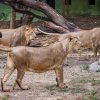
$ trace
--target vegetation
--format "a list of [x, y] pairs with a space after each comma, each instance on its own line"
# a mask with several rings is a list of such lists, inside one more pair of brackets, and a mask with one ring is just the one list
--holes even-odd
[[90, 94], [90, 99], [93, 100], [99, 100], [96, 94], [98, 92], [94, 90], [92, 90]]

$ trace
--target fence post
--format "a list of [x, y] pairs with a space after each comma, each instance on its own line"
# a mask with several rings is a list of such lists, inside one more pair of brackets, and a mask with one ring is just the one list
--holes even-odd
[[16, 24], [16, 14], [15, 10], [12, 9], [11, 13], [10, 26], [11, 29], [15, 28]]

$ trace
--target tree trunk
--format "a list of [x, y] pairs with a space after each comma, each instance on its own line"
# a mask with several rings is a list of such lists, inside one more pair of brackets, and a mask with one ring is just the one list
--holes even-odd
[[31, 0], [18, 0], [17, 3], [22, 4], [33, 9], [35, 9], [42, 12], [46, 15], [49, 16], [47, 17], [51, 19], [51, 21], [52, 21], [59, 26], [63, 27], [64, 28], [68, 31], [72, 31], [70, 32], [74, 31], [77, 31], [81, 29], [79, 28], [74, 24], [70, 22], [69, 22], [62, 16], [55, 11], [55, 10], [45, 3], [39, 1]]
[[66, 4], [67, 8], [66, 6], [67, 13], [67, 16], [69, 16], [69, 0], [66, 0]]
[[[32, 21], [34, 16], [25, 14], [23, 14], [23, 16], [21, 18], [21, 25], [23, 25], [30, 24]], [[29, 8], [23, 7], [24, 10], [28, 10], [27, 9], [29, 10]]]
[[65, 0], [62, 0], [62, 15], [65, 16]]
[[23, 17], [21, 19], [21, 25], [26, 25], [31, 23], [33, 18], [33, 16], [29, 15], [23, 14]]
[[16, 14], [15, 10], [12, 9], [11, 14], [10, 27], [12, 29], [14, 29], [16, 26]]

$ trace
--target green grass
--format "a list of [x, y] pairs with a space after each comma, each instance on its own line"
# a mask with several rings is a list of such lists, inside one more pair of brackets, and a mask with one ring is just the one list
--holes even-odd
[[6, 20], [10, 18], [10, 16], [11, 8], [9, 6], [2, 4], [0, 4], [0, 20]]
[[[11, 18], [11, 7], [8, 6], [3, 4], [0, 4], [0, 20], [10, 20]], [[23, 14], [17, 13], [16, 15], [16, 19], [19, 20], [22, 15]]]
[[96, 92], [98, 91], [92, 90], [90, 94], [90, 99], [93, 100], [99, 100], [96, 94], [98, 93]]
[[61, 88], [54, 86], [47, 86], [46, 89], [49, 90], [52, 94], [53, 92], [53, 94], [57, 92], [62, 93], [66, 93], [64, 92], [71, 93], [84, 93], [88, 92], [88, 90], [82, 87], [77, 87], [79, 86], [75, 87], [71, 87], [65, 88]]
[[93, 87], [94, 85], [97, 86], [95, 85], [100, 85], [100, 80], [97, 80], [93, 79], [92, 82]]
[[1, 100], [6, 100], [6, 99], [3, 95]]
[[71, 84], [74, 86], [80, 86], [87, 83], [91, 83], [93, 85], [100, 85], [100, 80], [93, 79], [95, 78], [89, 79], [84, 77], [84, 78], [81, 79], [77, 78], [73, 79], [70, 83]]
[[81, 78], [77, 78], [73, 79], [71, 82], [70, 80], [70, 84], [74, 85], [72, 86], [82, 85], [86, 83], [88, 83], [92, 81], [93, 80], [85, 78], [79, 79]]
[[89, 65], [83, 65], [82, 68], [83, 66], [83, 70], [85, 70], [89, 71]]

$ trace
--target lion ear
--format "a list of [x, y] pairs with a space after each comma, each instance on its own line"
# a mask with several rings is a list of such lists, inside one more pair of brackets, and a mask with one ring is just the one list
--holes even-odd
[[68, 40], [71, 41], [73, 40], [73, 36], [69, 35], [68, 36]]
[[25, 26], [25, 30], [30, 30], [28, 29], [32, 28], [30, 24], [26, 25]]
[[29, 26], [25, 26], [25, 30], [29, 30]]

